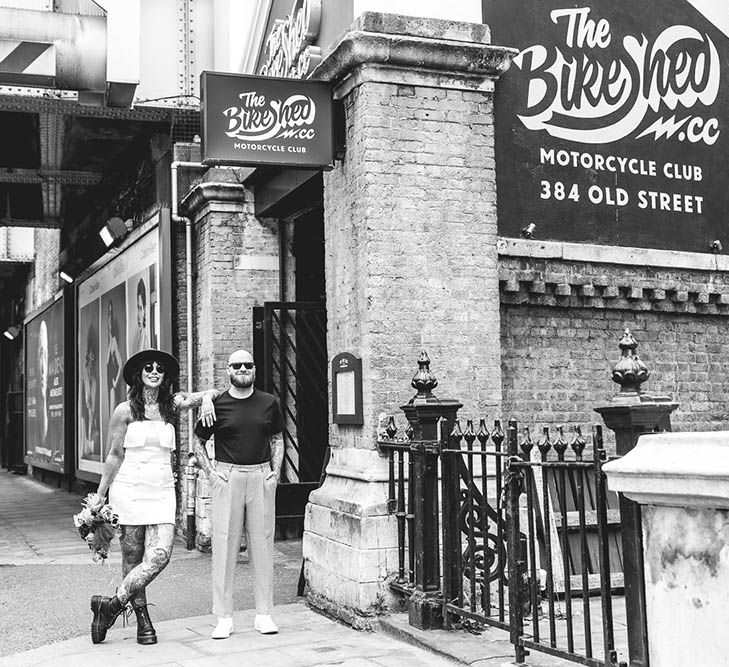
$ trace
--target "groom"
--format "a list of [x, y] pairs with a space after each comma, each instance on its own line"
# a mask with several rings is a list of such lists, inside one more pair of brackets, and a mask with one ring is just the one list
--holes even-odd
[[[280, 478], [284, 452], [282, 435], [283, 421], [278, 400], [272, 395], [254, 388], [255, 366], [251, 354], [243, 349], [230, 355], [227, 369], [230, 387], [214, 401], [215, 422], [209, 428], [203, 425], [206, 415], [204, 411], [195, 431], [197, 438], [195, 453], [212, 486], [212, 563], [213, 613], [219, 620], [211, 635], [215, 639], [227, 639], [233, 630], [233, 586], [235, 566], [240, 547], [242, 529], [246, 531], [247, 545], [253, 572], [256, 613], [254, 629], [264, 634], [276, 634], [277, 628], [271, 617], [273, 602], [273, 545], [276, 487]], [[215, 462], [210, 462], [205, 445], [210, 436], [215, 435]]]

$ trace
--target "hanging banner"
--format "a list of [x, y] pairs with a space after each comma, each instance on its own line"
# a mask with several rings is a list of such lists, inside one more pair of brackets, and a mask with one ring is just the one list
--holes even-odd
[[203, 72], [201, 76], [202, 106], [202, 163], [207, 164], [246, 165], [251, 166], [269, 165], [331, 169], [333, 161], [333, 123], [331, 86], [325, 82]]
[[496, 161], [499, 231], [503, 236], [517, 236], [524, 227], [534, 222], [534, 238], [684, 250], [705, 251], [714, 238], [729, 243], [723, 218], [729, 204], [729, 189], [724, 164], [729, 146], [729, 83], [721, 65], [729, 58], [729, 13], [717, 11], [713, 0], [659, 0], [651, 3], [622, 0], [587, 0], [579, 3], [561, 0], [485, 0], [484, 21], [491, 26], [493, 43], [520, 49], [509, 70], [497, 83], [495, 97]]
[[77, 435], [77, 469], [100, 475], [109, 446], [107, 433], [110, 417], [117, 405], [127, 399], [127, 387], [122, 376], [123, 365], [130, 356], [139, 350], [151, 347], [169, 350], [170, 341], [161, 336], [160, 282], [159, 278], [160, 258], [160, 227], [155, 227], [78, 285], [77, 293], [78, 351], [77, 385], [78, 391]]
[[25, 442], [26, 462], [34, 466], [63, 473], [65, 460], [64, 403], [64, 365], [65, 361], [64, 348], [64, 301], [61, 297], [39, 313], [30, 317], [25, 324]]

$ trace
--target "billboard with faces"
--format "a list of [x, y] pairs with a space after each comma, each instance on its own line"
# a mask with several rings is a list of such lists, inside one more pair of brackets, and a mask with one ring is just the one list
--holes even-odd
[[135, 353], [148, 347], [169, 349], [169, 328], [161, 327], [160, 280], [160, 227], [155, 227], [78, 284], [77, 295], [78, 347], [77, 352], [77, 469], [82, 472], [100, 474], [109, 449], [108, 426], [115, 407], [127, 399], [127, 387], [122, 376], [124, 362]]
[[65, 427], [64, 423], [65, 379], [64, 366], [65, 362], [64, 301], [63, 296], [25, 321], [25, 412], [25, 444], [26, 462], [34, 466], [63, 473], [65, 464]]
[[519, 49], [508, 71], [497, 81], [494, 99], [499, 234], [515, 237], [532, 222], [534, 238], [706, 252], [708, 242], [718, 239], [728, 244], [723, 215], [729, 206], [729, 189], [724, 162], [729, 146], [729, 78], [724, 64], [729, 56], [729, 13], [715, 0], [661, 0], [639, 3], [629, 0], [484, 0], [484, 22], [491, 27], [492, 43]]

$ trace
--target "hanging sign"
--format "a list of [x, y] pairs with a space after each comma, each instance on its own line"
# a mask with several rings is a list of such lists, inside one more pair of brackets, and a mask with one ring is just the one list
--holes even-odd
[[248, 165], [252, 166], [271, 165], [318, 168], [331, 168], [333, 160], [332, 94], [330, 84], [323, 82], [203, 72], [201, 80], [203, 118], [202, 127], [202, 152], [204, 164]]
[[486, 0], [484, 18], [490, 26], [494, 43], [520, 49], [510, 68], [498, 82], [495, 97], [496, 155], [499, 230], [502, 235], [515, 236], [530, 223], [535, 223], [534, 238], [686, 250], [707, 251], [707, 243], [718, 238], [727, 242], [724, 219], [729, 203], [729, 185], [724, 164], [729, 146], [729, 82], [721, 66], [729, 56], [729, 15], [710, 0], [661, 0], [649, 3], [630, 0], [586, 0], [578, 3], [561, 0]]

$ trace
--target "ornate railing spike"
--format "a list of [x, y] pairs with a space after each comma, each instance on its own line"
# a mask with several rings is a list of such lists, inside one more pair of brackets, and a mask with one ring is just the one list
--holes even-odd
[[419, 369], [412, 378], [411, 385], [417, 392], [416, 398], [422, 399], [433, 398], [432, 390], [439, 385], [437, 380], [430, 370], [430, 360], [425, 350], [422, 350], [418, 362]]
[[648, 379], [650, 372], [645, 364], [640, 359], [635, 351], [639, 345], [627, 327], [619, 343], [622, 355], [621, 358], [612, 366], [612, 380], [620, 385], [622, 392], [641, 393], [640, 385]]

